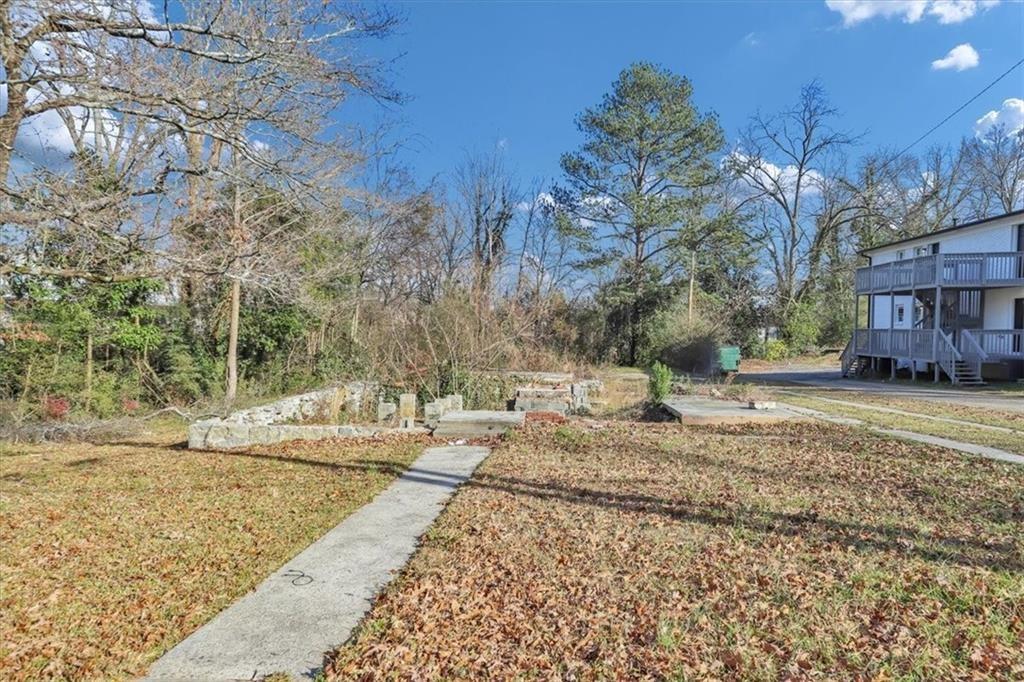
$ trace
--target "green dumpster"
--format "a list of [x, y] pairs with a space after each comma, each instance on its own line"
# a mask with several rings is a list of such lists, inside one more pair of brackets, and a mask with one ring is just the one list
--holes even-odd
[[722, 346], [718, 348], [715, 366], [718, 374], [729, 374], [738, 372], [741, 358], [740, 349], [738, 346]]

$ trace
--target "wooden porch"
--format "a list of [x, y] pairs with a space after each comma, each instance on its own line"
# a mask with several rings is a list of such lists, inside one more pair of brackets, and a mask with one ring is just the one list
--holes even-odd
[[[932, 365], [935, 381], [939, 379], [940, 369], [955, 384], [980, 384], [983, 364], [1020, 361], [1024, 360], [1024, 330], [1004, 329], [998, 330], [964, 329], [951, 333], [938, 329], [857, 329], [843, 354], [842, 359], [844, 377], [866, 362], [879, 358], [908, 361], [915, 379], [917, 374], [916, 362], [926, 362]], [[895, 374], [895, 362], [890, 362], [890, 371]]]
[[1024, 285], [1024, 252], [1003, 252], [999, 253], [958, 254], [933, 254], [877, 265], [857, 268], [855, 284], [857, 294], [874, 294], [911, 291], [915, 289], [942, 287], [974, 288], [997, 287]]

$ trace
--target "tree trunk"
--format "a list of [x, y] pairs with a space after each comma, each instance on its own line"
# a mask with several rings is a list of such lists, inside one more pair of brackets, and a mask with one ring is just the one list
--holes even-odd
[[629, 326], [629, 360], [628, 365], [632, 367], [636, 366], [638, 341], [637, 306], [635, 299], [630, 305]]
[[229, 406], [235, 401], [237, 393], [238, 374], [237, 367], [237, 352], [240, 311], [240, 302], [241, 282], [237, 279], [233, 279], [231, 285], [230, 315], [229, 324], [229, 335], [227, 353], [227, 385], [225, 397], [225, 401]]
[[93, 375], [93, 335], [91, 330], [87, 332], [86, 347], [85, 370], [85, 394], [84, 398], [85, 404], [85, 410], [88, 414], [91, 406]]
[[[0, 184], [6, 184], [10, 165], [10, 161], [19, 128], [24, 116], [24, 109], [26, 105], [26, 96], [21, 86], [9, 86], [8, 91], [8, 109], [6, 114], [0, 117]], [[12, 71], [8, 68], [8, 78], [13, 77]]]
[[696, 255], [694, 251], [691, 255], [691, 263], [689, 277], [688, 306], [687, 313], [688, 323], [692, 325], [693, 320], [694, 298], [695, 275], [696, 267]]
[[[231, 282], [229, 328], [229, 334], [227, 354], [227, 385], [225, 399], [226, 405], [231, 405], [236, 400], [238, 375], [237, 366], [237, 349], [240, 309], [241, 280], [236, 276]], [[240, 187], [236, 178], [233, 189], [233, 208], [230, 239], [232, 244], [236, 250], [236, 256], [240, 249], [242, 238], [242, 220]], [[237, 173], [238, 169], [237, 149], [232, 156], [233, 168]]]

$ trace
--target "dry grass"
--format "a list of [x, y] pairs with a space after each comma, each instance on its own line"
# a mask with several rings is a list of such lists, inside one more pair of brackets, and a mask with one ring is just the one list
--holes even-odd
[[832, 415], [856, 419], [873, 426], [890, 429], [898, 429], [926, 435], [932, 435], [968, 443], [992, 447], [1016, 454], [1024, 454], [1024, 431], [1001, 431], [980, 427], [975, 427], [948, 423], [905, 415], [882, 412], [865, 407], [857, 407], [830, 402], [811, 396], [798, 395], [787, 393], [779, 399], [796, 406], [810, 408]]
[[181, 449], [182, 427], [165, 427], [142, 442], [104, 445], [75, 444], [0, 446], [0, 638], [3, 644], [0, 679], [72, 678], [77, 679], [120, 678], [141, 674], [152, 660], [242, 594], [389, 483], [422, 449], [424, 443], [411, 439], [280, 444], [241, 453], [205, 453]]
[[633, 368], [617, 367], [597, 371], [596, 376], [602, 381], [603, 387], [599, 393], [591, 396], [595, 415], [616, 415], [642, 409], [642, 404], [647, 400], [649, 378], [643, 371]]
[[[858, 391], [838, 390], [828, 391], [800, 390], [801, 394], [812, 397], [821, 397], [880, 406], [939, 417], [963, 420], [994, 426], [1024, 430], [1024, 413], [1006, 411], [968, 404], [959, 404], [946, 401], [916, 399], [895, 394], [884, 394]], [[792, 392], [794, 388], [786, 390]]]
[[745, 374], [784, 371], [799, 367], [804, 368], [808, 367], [839, 368], [841, 364], [839, 353], [823, 353], [819, 354], [808, 354], [796, 356], [782, 360], [772, 361], [756, 358], [741, 358], [741, 372]]
[[560, 426], [535, 427], [498, 448], [443, 514], [401, 578], [378, 601], [354, 641], [339, 651], [329, 673], [340, 679], [900, 679], [1022, 679], [1024, 671], [1024, 467], [957, 456], [945, 450], [874, 437], [864, 431], [824, 424], [784, 423], [771, 426], [720, 427], [620, 424], [600, 429]]

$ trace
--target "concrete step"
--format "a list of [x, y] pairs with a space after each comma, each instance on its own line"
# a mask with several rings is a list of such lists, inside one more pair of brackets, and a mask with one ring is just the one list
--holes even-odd
[[567, 401], [571, 400], [572, 393], [569, 388], [531, 388], [518, 388], [516, 391], [516, 398], [530, 399], [549, 400], [549, 401], [563, 399]]
[[551, 412], [557, 412], [563, 414], [568, 414], [570, 405], [568, 401], [528, 399], [517, 398], [514, 404], [514, 410], [517, 412], [532, 412], [536, 411]]
[[526, 412], [511, 412], [480, 410], [451, 411], [443, 415], [433, 433], [433, 437], [450, 438], [454, 437], [463, 438], [474, 438], [498, 435], [505, 433], [508, 429], [523, 425], [525, 418]]

